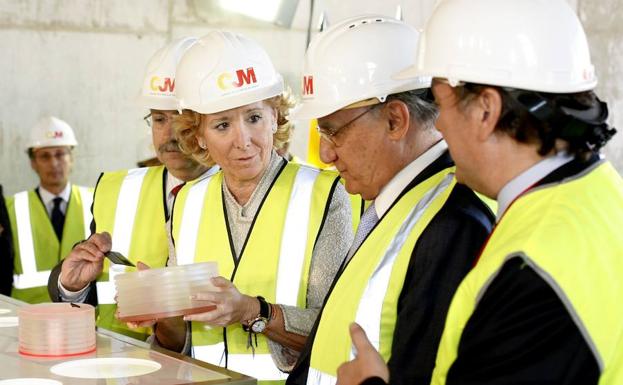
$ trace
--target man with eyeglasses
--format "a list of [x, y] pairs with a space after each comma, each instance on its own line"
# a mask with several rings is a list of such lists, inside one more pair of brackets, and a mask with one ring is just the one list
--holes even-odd
[[[145, 339], [150, 331], [146, 328], [131, 328], [114, 317], [116, 310], [114, 276], [126, 271], [126, 266], [111, 264], [104, 257], [104, 253], [112, 250], [122, 254], [135, 264], [142, 263], [150, 267], [162, 267], [176, 264], [175, 254], [170, 235], [170, 217], [175, 196], [184, 183], [196, 179], [209, 169], [182, 153], [173, 134], [172, 121], [177, 112], [177, 104], [174, 93], [174, 80], [176, 64], [183, 53], [195, 43], [196, 38], [189, 37], [174, 41], [156, 52], [148, 65], [140, 101], [151, 112], [144, 118], [151, 130], [154, 148], [162, 166], [149, 167], [103, 173], [98, 180], [94, 196], [93, 213], [94, 217], [93, 232], [89, 239], [77, 245], [62, 263], [54, 269], [49, 281], [49, 290], [53, 301], [84, 302], [99, 306], [97, 325], [138, 339]], [[166, 327], [161, 327], [162, 338], [167, 338]]]
[[343, 178], [348, 192], [361, 194], [362, 199], [374, 201], [363, 215], [352, 246], [295, 367], [287, 380], [287, 384], [335, 384], [338, 366], [353, 355], [348, 328], [353, 321], [364, 328], [389, 366], [393, 384], [427, 384], [430, 380], [448, 306], [456, 288], [471, 267], [478, 252], [492, 227], [493, 216], [490, 210], [470, 189], [456, 182], [453, 163], [444, 141], [434, 125], [438, 110], [430, 99], [430, 78], [395, 80], [391, 75], [413, 63], [419, 33], [407, 24], [387, 17], [366, 15], [339, 23], [315, 38], [308, 49], [304, 68], [302, 105], [290, 115], [295, 119], [318, 118], [318, 130], [321, 136], [320, 155], [323, 162], [333, 163]]
[[[586, 34], [577, 14], [566, 0], [441, 0], [423, 28], [417, 63], [395, 75], [401, 78], [433, 76], [432, 91], [440, 111], [437, 126], [442, 133], [456, 162], [457, 178], [469, 186], [498, 201], [497, 223], [474, 267], [459, 286], [449, 308], [431, 383], [437, 385], [516, 385], [521, 384], [576, 385], [623, 385], [623, 280], [623, 236], [623, 178], [601, 152], [617, 131], [609, 122], [609, 106], [595, 93], [598, 82]], [[353, 330], [353, 340], [358, 356], [339, 368], [339, 384], [395, 384], [377, 353], [360, 330]]]
[[50, 302], [47, 290], [48, 277], [52, 268], [69, 252], [75, 243], [90, 235], [92, 189], [70, 184], [69, 179], [73, 163], [72, 148], [78, 144], [73, 131], [67, 123], [55, 117], [48, 116], [41, 119], [31, 130], [27, 151], [31, 166], [39, 178], [39, 186], [33, 190], [20, 192], [6, 200], [7, 209], [12, 231], [14, 255], [13, 280], [11, 296], [29, 303]]

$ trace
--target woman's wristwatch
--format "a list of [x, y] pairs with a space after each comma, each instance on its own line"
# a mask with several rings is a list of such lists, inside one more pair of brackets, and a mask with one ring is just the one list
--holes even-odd
[[260, 304], [260, 311], [258, 315], [253, 319], [245, 321], [242, 325], [243, 329], [248, 332], [256, 333], [263, 333], [272, 317], [272, 308], [265, 299], [261, 296], [256, 296]]

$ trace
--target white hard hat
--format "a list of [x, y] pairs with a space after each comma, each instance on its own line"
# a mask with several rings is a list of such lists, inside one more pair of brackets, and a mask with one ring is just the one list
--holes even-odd
[[194, 37], [185, 37], [171, 42], [157, 51], [152, 57], [148, 63], [140, 97], [141, 104], [147, 109], [168, 110], [173, 110], [177, 109], [177, 102], [175, 98], [175, 73], [176, 67], [180, 59], [186, 50], [192, 46], [198, 39]]
[[453, 86], [460, 81], [553, 93], [571, 93], [590, 90], [596, 86], [597, 80], [590, 57], [586, 36], [577, 17], [565, 0], [442, 0], [436, 7], [423, 32], [416, 65], [396, 76], [400, 78], [425, 74], [448, 79]]
[[199, 113], [213, 113], [235, 108], [270, 98], [282, 94], [284, 88], [282, 76], [277, 73], [267, 53], [255, 42], [239, 34], [223, 31], [213, 31], [199, 39], [197, 43], [186, 52], [180, 61], [176, 73], [176, 96], [178, 100], [178, 110], [189, 109]]
[[414, 53], [418, 45], [419, 31], [403, 22], [389, 17], [377, 15], [366, 15], [342, 21], [316, 36], [312, 41], [307, 51], [302, 76], [302, 103], [289, 114], [294, 119], [309, 119], [323, 117], [356, 102], [374, 98], [384, 101], [387, 95], [411, 90], [430, 88], [430, 76], [403, 80], [392, 79], [395, 73], [415, 63]]
[[74, 146], [78, 145], [72, 128], [64, 121], [53, 116], [49, 116], [40, 119], [35, 126], [31, 129], [30, 136], [26, 149], [59, 146]]

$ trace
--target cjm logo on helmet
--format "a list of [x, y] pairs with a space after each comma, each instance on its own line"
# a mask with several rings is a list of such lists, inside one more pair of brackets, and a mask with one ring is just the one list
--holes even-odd
[[[217, 79], [217, 83], [218, 87], [222, 90], [226, 90], [234, 88], [239, 88], [244, 86], [253, 84], [257, 82], [256, 76], [253, 67], [250, 67], [245, 70], [241, 69], [236, 70], [235, 74], [228, 72], [224, 72], [219, 75]], [[233, 80], [235, 75], [236, 80]]]
[[46, 137], [50, 139], [56, 139], [63, 138], [64, 134], [63, 135], [63, 131], [47, 131], [46, 133]]
[[307, 76], [303, 76], [302, 93], [303, 96], [309, 95], [313, 95], [314, 93], [313, 82], [313, 78], [312, 74]]
[[173, 92], [175, 87], [175, 79], [167, 77], [163, 79], [157, 76], [153, 76], [150, 80], [150, 87], [152, 91], [159, 92], [157, 91], [164, 92]]

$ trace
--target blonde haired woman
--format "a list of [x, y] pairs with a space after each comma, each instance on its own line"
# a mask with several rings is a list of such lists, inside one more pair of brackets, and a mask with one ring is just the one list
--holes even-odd
[[291, 128], [286, 116], [293, 103], [284, 92], [283, 82], [264, 50], [254, 42], [238, 34], [215, 31], [201, 39], [181, 60], [176, 73], [176, 93], [182, 113], [173, 124], [183, 149], [205, 165], [219, 164], [221, 171], [213, 176], [188, 185], [179, 193], [174, 210], [173, 231], [179, 264], [217, 260], [221, 277], [212, 279], [216, 291], [195, 294], [196, 299], [216, 306], [215, 310], [185, 317], [191, 322], [194, 357], [267, 381], [284, 380], [304, 343], [333, 280], [352, 241], [352, 234], [349, 198], [335, 173], [288, 162], [275, 152], [289, 139]]

